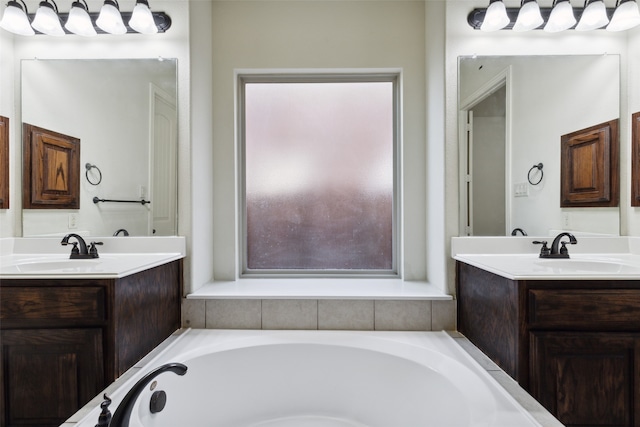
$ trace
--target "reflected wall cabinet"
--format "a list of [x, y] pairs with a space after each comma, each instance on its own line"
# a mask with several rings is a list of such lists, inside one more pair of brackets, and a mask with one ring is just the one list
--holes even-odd
[[619, 203], [619, 146], [618, 121], [617, 119], [561, 136], [561, 207], [616, 207]]

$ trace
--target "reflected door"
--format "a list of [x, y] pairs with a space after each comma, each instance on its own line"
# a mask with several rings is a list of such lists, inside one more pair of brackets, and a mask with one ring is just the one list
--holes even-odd
[[176, 183], [177, 157], [177, 110], [174, 98], [158, 88], [152, 85], [151, 90], [152, 110], [151, 160], [151, 213], [152, 217], [150, 235], [159, 235], [163, 236], [177, 235], [177, 223], [176, 219], [177, 211]]
[[467, 198], [468, 202], [467, 213], [467, 235], [498, 236], [504, 236], [506, 231], [506, 199], [505, 182], [506, 158], [505, 151], [506, 143], [505, 139], [506, 129], [506, 88], [502, 87], [468, 110], [467, 133]]

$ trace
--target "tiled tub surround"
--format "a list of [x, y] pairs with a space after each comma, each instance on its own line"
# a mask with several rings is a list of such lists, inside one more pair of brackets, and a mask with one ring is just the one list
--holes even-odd
[[[271, 413], [270, 417], [283, 416], [294, 407], [299, 396], [311, 396], [304, 402], [306, 415], [313, 415], [313, 410], [321, 410], [327, 394], [327, 403], [333, 405], [322, 416], [335, 416], [325, 421], [339, 422], [357, 412], [358, 401], [368, 397], [375, 399], [386, 391], [392, 393], [381, 402], [365, 407], [360, 416], [374, 415], [372, 426], [386, 417], [388, 425], [408, 414], [411, 410], [398, 411], [397, 407], [413, 400], [419, 407], [426, 408], [437, 403], [431, 411], [445, 417], [458, 418], [458, 423], [446, 425], [498, 427], [528, 426], [561, 427], [559, 423], [513, 381], [463, 337], [456, 333], [430, 332], [280, 331], [182, 330], [177, 332], [149, 355], [105, 390], [113, 400], [111, 411], [115, 409], [124, 395], [138, 379], [155, 367], [167, 362], [182, 362], [189, 365], [193, 376], [188, 381], [197, 381], [218, 365], [225, 364], [217, 376], [240, 374], [248, 378], [238, 381], [257, 381], [255, 386], [239, 384], [231, 378], [219, 383], [219, 394], [214, 381], [205, 383], [206, 393], [189, 382], [188, 390], [179, 390], [181, 383], [185, 384], [190, 371], [182, 378], [169, 373], [157, 377], [158, 389], [167, 391], [167, 405], [164, 412], [152, 416], [142, 404], [133, 413], [143, 415], [145, 427], [168, 425], [205, 425], [188, 418], [192, 412], [199, 411], [207, 414], [207, 426], [215, 414], [211, 407], [188, 409], [201, 396], [218, 403], [225, 402], [235, 388], [243, 395], [238, 402], [253, 401], [255, 405], [242, 404], [242, 411], [234, 411], [232, 401], [220, 405], [221, 411], [231, 409], [233, 414], [246, 415], [265, 402], [271, 401], [266, 408], [285, 403], [281, 409]], [[96, 423], [102, 398], [102, 392], [61, 427], [93, 427]], [[325, 365], [332, 355], [336, 357], [328, 371], [309, 369], [295, 375], [286, 375], [290, 365]], [[454, 384], [461, 379], [464, 383], [463, 389], [449, 388], [456, 396], [442, 396], [443, 385]], [[279, 420], [289, 424], [276, 424], [303, 426], [305, 421], [318, 421], [309, 417]], [[324, 380], [333, 375], [335, 382], [358, 374], [363, 376], [342, 386]], [[428, 393], [430, 381], [423, 381], [423, 375], [442, 382], [437, 390]], [[249, 355], [246, 368], [231, 369], [240, 356]], [[398, 383], [403, 367], [408, 361], [413, 373]], [[382, 386], [380, 393], [362, 385], [370, 380]], [[348, 391], [348, 399], [332, 399], [331, 395], [340, 393], [343, 388]], [[148, 402], [151, 391], [145, 390], [137, 402]], [[286, 361], [287, 354], [298, 352], [302, 355], [293, 361]], [[198, 376], [198, 356], [202, 356], [204, 370]], [[265, 360], [275, 368], [262, 370], [260, 363]], [[223, 353], [230, 353], [225, 362], [216, 363], [214, 358], [225, 357]], [[427, 425], [404, 420], [399, 425]], [[275, 353], [270, 358], [260, 356], [264, 350]], [[288, 346], [286, 351], [276, 356], [280, 345]], [[347, 413], [340, 414], [340, 408], [346, 400]], [[291, 393], [295, 394], [279, 400], [279, 393]], [[384, 370], [376, 368], [375, 360], [383, 363]], [[324, 355], [322, 360], [313, 361], [316, 353]], [[332, 393], [321, 393], [325, 387], [331, 387]], [[456, 370], [449, 375], [444, 375], [452, 366]], [[287, 385], [292, 381], [301, 383], [296, 387]], [[478, 394], [471, 387], [484, 389]], [[417, 386], [421, 392], [406, 388]], [[433, 425], [443, 425], [441, 419]], [[349, 392], [354, 386], [358, 392]], [[255, 362], [251, 355], [259, 356]], [[232, 423], [228, 425], [254, 425]], [[399, 389], [389, 389], [395, 384]], [[438, 362], [437, 367], [429, 362]]]
[[454, 300], [411, 300], [303, 299], [184, 299], [182, 309], [183, 327], [218, 329], [287, 329], [336, 330], [423, 331], [454, 330], [456, 315]]

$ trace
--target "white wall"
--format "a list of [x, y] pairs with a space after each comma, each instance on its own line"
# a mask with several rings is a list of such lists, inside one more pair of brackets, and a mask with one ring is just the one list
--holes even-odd
[[[425, 105], [425, 3], [412, 1], [387, 1], [361, 2], [215, 1], [212, 9], [213, 69], [213, 219], [213, 273], [216, 280], [233, 280], [239, 275], [237, 246], [238, 232], [237, 184], [234, 98], [235, 94], [234, 69], [320, 69], [343, 68], [401, 68], [403, 81], [403, 120], [404, 206], [403, 217], [404, 231], [403, 247], [404, 263], [401, 267], [406, 280], [426, 279], [426, 248]], [[194, 194], [206, 190], [206, 185], [194, 182]]]

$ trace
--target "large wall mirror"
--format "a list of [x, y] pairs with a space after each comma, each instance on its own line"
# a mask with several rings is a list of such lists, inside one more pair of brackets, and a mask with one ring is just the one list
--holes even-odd
[[561, 136], [618, 118], [620, 114], [620, 57], [616, 55], [534, 56], [459, 57], [459, 125], [461, 182], [460, 189], [460, 235], [508, 235], [519, 228], [529, 235], [550, 235], [560, 230], [570, 230], [581, 234], [620, 235], [620, 215], [618, 207], [560, 208], [561, 168]]
[[[21, 66], [22, 122], [80, 139], [80, 209], [22, 209], [23, 236], [56, 236], [72, 232], [92, 236], [110, 236], [122, 228], [131, 236], [156, 236], [177, 235], [177, 61], [172, 59], [103, 59], [63, 60], [23, 60]], [[151, 201], [144, 204], [140, 200]]]

